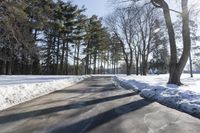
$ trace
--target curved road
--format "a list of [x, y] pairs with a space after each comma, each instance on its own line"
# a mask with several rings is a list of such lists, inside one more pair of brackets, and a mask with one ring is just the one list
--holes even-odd
[[112, 84], [111, 77], [92, 77], [78, 84], [42, 97], [10, 108], [4, 111], [0, 112], [0, 132], [3, 133], [86, 133], [84, 132], [91, 133], [199, 133], [200, 129], [200, 120], [184, 113], [168, 108], [155, 102], [149, 101], [144, 99], [131, 90], [118, 89]]

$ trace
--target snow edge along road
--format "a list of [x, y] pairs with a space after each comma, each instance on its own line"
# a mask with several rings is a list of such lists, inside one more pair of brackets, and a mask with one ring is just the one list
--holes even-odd
[[82, 81], [87, 78], [92, 77], [88, 75], [85, 76], [78, 76], [70, 77], [65, 79], [53, 80], [49, 82], [33, 83], [26, 83], [22, 84], [8, 85], [0, 86], [0, 111], [7, 109], [11, 107], [34, 99], [49, 94], [58, 90], [61, 90], [65, 88], [76, 84]]
[[[187, 113], [198, 118], [200, 118], [200, 103], [198, 102], [200, 98], [200, 94], [190, 91], [182, 91], [178, 89], [173, 89], [165, 87], [159, 86], [152, 86], [143, 82], [139, 82], [133, 79], [131, 80], [127, 80], [122, 78], [118, 76], [114, 76], [113, 75], [112, 80], [115, 85], [116, 86], [125, 89], [131, 89], [137, 92], [138, 92], [139, 95], [143, 97], [160, 103], [171, 108], [176, 109], [183, 112]], [[188, 97], [192, 97], [192, 100], [188, 98]]]

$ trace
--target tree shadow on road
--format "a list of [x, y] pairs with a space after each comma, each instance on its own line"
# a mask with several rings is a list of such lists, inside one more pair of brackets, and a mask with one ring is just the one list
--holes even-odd
[[110, 84], [106, 85], [103, 85], [105, 86], [99, 85], [92, 85], [88, 87], [87, 88], [87, 89], [82, 88], [80, 89], [66, 89], [57, 91], [54, 93], [98, 93], [111, 91], [115, 91], [118, 89], [114, 86], [112, 85], [114, 84]]
[[145, 99], [141, 99], [141, 100], [136, 101], [117, 107], [110, 110], [97, 115], [80, 121], [76, 123], [62, 127], [55, 129], [50, 133], [84, 133], [90, 131], [91, 131], [96, 128], [115, 119], [121, 116], [137, 110], [142, 108], [152, 103], [153, 102], [146, 101]]
[[77, 109], [86, 107], [92, 105], [107, 102], [123, 98], [132, 96], [138, 94], [134, 92], [130, 93], [128, 93], [120, 95], [113, 96], [109, 97], [102, 98], [88, 101], [82, 101], [66, 105], [53, 107], [44, 109], [29, 111], [30, 112], [25, 112], [14, 114], [12, 114], [4, 116], [0, 116], [0, 124], [9, 123], [7, 122], [12, 122], [28, 118], [33, 117], [42, 116], [40, 115], [45, 115], [62, 111], [72, 109]]
[[[80, 84], [83, 84], [82, 87], [81, 86], [78, 90], [77, 88], [71, 89], [65, 89], [53, 92], [56, 93], [100, 93], [102, 92], [115, 91], [119, 89], [115, 87], [116, 86], [109, 82], [107, 83], [105, 83], [105, 78], [106, 78], [106, 81], [110, 81], [110, 78], [112, 77], [97, 77], [94, 78], [90, 77], [90, 78], [83, 80], [85, 81]], [[103, 84], [100, 83], [102, 82]], [[98, 84], [93, 84], [96, 83]]]

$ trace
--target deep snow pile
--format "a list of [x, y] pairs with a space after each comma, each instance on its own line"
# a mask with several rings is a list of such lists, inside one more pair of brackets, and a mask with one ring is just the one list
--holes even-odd
[[0, 110], [2, 110], [17, 104], [30, 100], [34, 98], [40, 97], [40, 96], [48, 94], [57, 90], [63, 89], [76, 83], [79, 82], [88, 77], [89, 76], [0, 76]]
[[194, 78], [190, 78], [190, 74], [183, 74], [181, 80], [185, 85], [180, 87], [175, 85], [167, 85], [168, 75], [159, 75], [139, 76], [133, 76], [135, 75], [127, 76], [114, 76], [113, 79], [114, 83], [117, 85], [127, 89], [134, 89], [134, 90], [139, 92], [141, 96], [155, 100], [161, 103], [166, 105], [183, 111], [189, 113], [198, 117], [200, 117], [200, 75], [198, 74], [194, 75]]

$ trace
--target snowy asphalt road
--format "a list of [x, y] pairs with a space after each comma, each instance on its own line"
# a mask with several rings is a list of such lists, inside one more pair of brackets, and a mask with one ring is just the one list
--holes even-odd
[[92, 77], [78, 84], [42, 97], [19, 105], [13, 107], [4, 111], [0, 112], [0, 133], [83, 133], [87, 132], [96, 133], [199, 133], [200, 129], [200, 120], [184, 113], [168, 108], [155, 102], [152, 102], [144, 99], [131, 90], [124, 90], [116, 88], [112, 83], [111, 77]]

